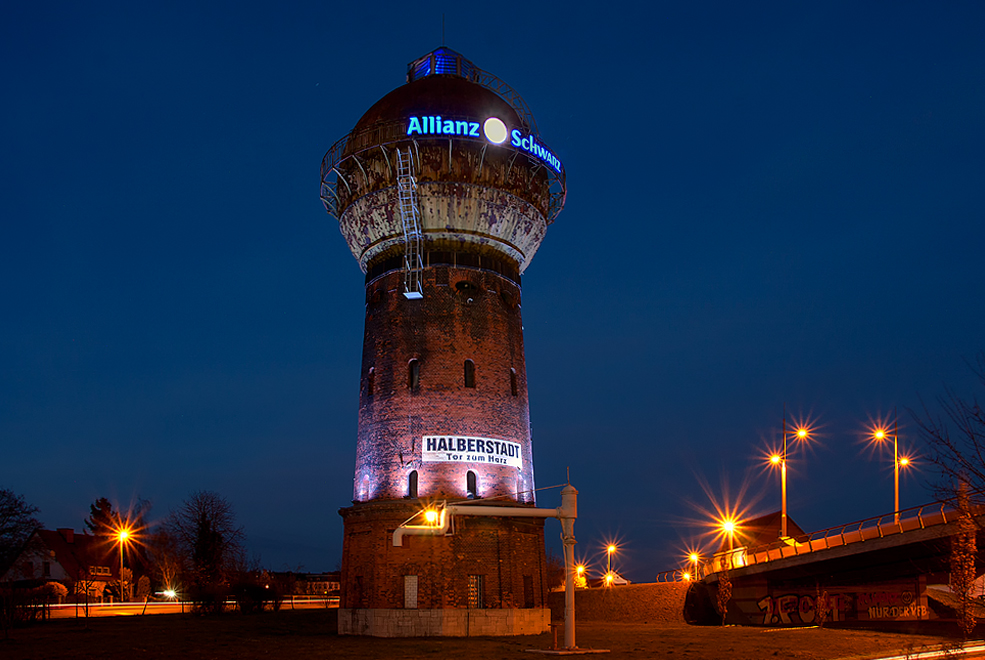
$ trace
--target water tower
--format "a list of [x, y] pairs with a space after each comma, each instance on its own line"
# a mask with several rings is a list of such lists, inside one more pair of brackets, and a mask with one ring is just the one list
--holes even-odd
[[535, 491], [521, 315], [521, 278], [565, 200], [565, 173], [558, 156], [542, 141], [530, 111], [515, 90], [444, 46], [408, 64], [406, 83], [376, 102], [322, 160], [321, 195], [366, 277], [366, 309], [352, 506], [339, 509], [344, 521], [340, 633], [389, 636], [541, 633], [548, 628], [543, 519], [459, 517], [449, 536], [405, 537], [401, 548], [388, 543], [393, 530], [432, 502], [482, 500], [484, 504], [535, 505]]

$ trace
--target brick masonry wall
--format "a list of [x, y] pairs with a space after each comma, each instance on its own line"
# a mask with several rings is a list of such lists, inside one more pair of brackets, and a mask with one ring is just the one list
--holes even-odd
[[[455, 516], [453, 534], [446, 536], [405, 536], [403, 547], [392, 547], [392, 531], [421, 508], [421, 504], [415, 500], [365, 503], [339, 510], [344, 522], [341, 607], [353, 609], [381, 609], [404, 608], [404, 575], [418, 575], [417, 609], [468, 608], [469, 575], [482, 575], [481, 609], [507, 609], [526, 608], [528, 595], [533, 601], [533, 608], [546, 608], [544, 520], [536, 518], [490, 518]], [[525, 575], [529, 581], [528, 594], [524, 590]]]
[[[478, 474], [478, 497], [505, 496], [513, 500], [533, 502], [534, 487], [519, 286], [495, 272], [466, 267], [432, 266], [423, 273], [423, 300], [407, 300], [403, 295], [403, 271], [392, 271], [368, 283], [353, 499], [358, 502], [406, 497], [410, 472], [417, 471], [419, 497], [465, 498], [467, 471]], [[522, 468], [484, 463], [422, 462], [421, 438], [426, 435], [445, 436], [450, 435], [509, 440], [521, 444]], [[409, 363], [416, 359], [420, 367], [419, 387], [409, 388]], [[475, 387], [465, 387], [465, 360], [471, 360], [475, 367]], [[516, 373], [516, 395], [512, 390], [511, 371]]]
[[[610, 588], [578, 589], [575, 593], [575, 609], [576, 621], [615, 621], [631, 623], [684, 623], [683, 613], [685, 597], [690, 583], [674, 582], [624, 585]], [[564, 591], [550, 593], [549, 600], [553, 620], [561, 622], [564, 618]]]

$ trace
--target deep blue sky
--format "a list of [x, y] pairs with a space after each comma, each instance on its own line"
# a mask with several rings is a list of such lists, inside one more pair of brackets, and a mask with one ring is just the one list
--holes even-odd
[[[933, 401], [946, 384], [970, 396], [975, 382], [964, 361], [985, 348], [985, 84], [985, 6], [978, 2], [710, 3], [527, 3], [497, 6], [444, 3], [52, 3], [11, 5], [0, 23], [2, 82], [0, 172], [0, 485], [26, 496], [49, 527], [80, 527], [92, 500], [150, 498], [157, 519], [196, 489], [214, 489], [232, 501], [253, 552], [270, 568], [333, 569], [340, 558], [342, 524], [335, 510], [351, 500], [363, 310], [363, 277], [317, 195], [320, 158], [375, 100], [402, 83], [407, 63], [441, 44], [441, 13], [445, 13], [447, 44], [520, 91], [535, 114], [543, 138], [567, 165], [569, 201], [524, 277], [524, 320], [537, 482], [540, 487], [563, 483], [567, 466], [581, 494], [578, 550], [590, 559], [610, 537], [623, 545], [617, 564], [636, 581], [673, 567], [710, 505], [702, 481], [719, 497], [723, 479], [758, 514], [779, 508], [778, 479], [759, 471], [759, 453], [778, 438], [782, 411], [813, 416], [822, 430], [813, 452], [791, 456], [790, 511], [803, 528], [814, 530], [892, 509], [891, 457], [862, 452], [858, 433], [869, 419], [900, 409], [904, 447], [918, 442], [907, 408]], [[902, 484], [904, 507], [928, 501], [925, 469]], [[539, 504], [557, 506], [557, 490], [546, 490]], [[552, 547], [559, 527], [548, 522]]]

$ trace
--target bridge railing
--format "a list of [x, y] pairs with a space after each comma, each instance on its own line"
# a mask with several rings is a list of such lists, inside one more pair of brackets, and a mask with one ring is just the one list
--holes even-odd
[[658, 573], [654, 581], [658, 583], [680, 582], [684, 582], [696, 579], [696, 576], [682, 569], [677, 569], [675, 570], [669, 570]]
[[[895, 512], [845, 524], [794, 537], [790, 537], [752, 548], [741, 547], [717, 553], [699, 570], [701, 578], [725, 570], [754, 565], [865, 541], [948, 523], [957, 519], [958, 513], [955, 500], [944, 500], [900, 511], [898, 518]], [[981, 507], [977, 507], [976, 515], [981, 515]]]

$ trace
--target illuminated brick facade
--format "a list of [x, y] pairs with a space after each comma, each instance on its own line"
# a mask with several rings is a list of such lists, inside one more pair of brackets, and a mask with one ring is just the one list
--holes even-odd
[[[436, 499], [470, 497], [468, 472], [475, 474], [475, 498], [501, 497], [532, 503], [533, 472], [518, 284], [494, 271], [440, 264], [424, 270], [422, 300], [409, 301], [401, 294], [402, 272], [394, 270], [368, 283], [354, 496], [356, 502], [412, 496]], [[503, 439], [520, 444], [522, 468], [488, 462], [430, 462], [422, 460], [422, 437], [442, 437]], [[502, 460], [494, 453], [473, 451], [474, 456], [488, 460]], [[411, 492], [414, 472], [418, 491]]]
[[[563, 169], [555, 155], [544, 147], [521, 100], [506, 87], [478, 83], [484, 74], [451, 50], [440, 49], [410, 64], [407, 83], [378, 101], [324, 158], [322, 196], [366, 276], [366, 309], [352, 506], [339, 510], [344, 522], [340, 633], [392, 636], [540, 633], [549, 623], [542, 519], [456, 516], [449, 535], [405, 537], [403, 547], [392, 546], [392, 532], [429, 502], [483, 499], [492, 505], [536, 504], [522, 329], [520, 279], [563, 201]], [[468, 132], [490, 118], [517, 141], [515, 145]], [[434, 134], [409, 134], [408, 117], [426, 125]], [[412, 186], [417, 201], [409, 206], [406, 195]], [[447, 132], [437, 134], [445, 116]]]

